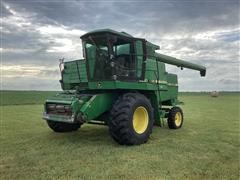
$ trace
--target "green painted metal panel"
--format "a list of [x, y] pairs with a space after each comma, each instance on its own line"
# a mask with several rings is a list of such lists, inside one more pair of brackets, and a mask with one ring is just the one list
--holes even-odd
[[172, 57], [158, 53], [155, 53], [154, 55], [159, 61], [169, 64], [178, 66], [184, 68], [184, 67], [187, 68], [200, 71], [201, 76], [205, 76], [206, 72], [206, 67], [205, 67], [201, 65], [196, 64], [189, 62], [185, 61]]
[[115, 81], [103, 81], [99, 82], [89, 82], [88, 84], [88, 88], [92, 90], [102, 90], [113, 89], [117, 89], [140, 90], [156, 90], [157, 88], [155, 83], [146, 82], [138, 81], [133, 82]]
[[65, 62], [64, 65], [64, 69], [62, 74], [63, 78], [63, 83], [65, 84], [78, 83], [87, 82], [87, 78], [86, 65], [85, 60], [74, 60], [76, 61]]
[[146, 53], [148, 58], [153, 57], [154, 57], [155, 51], [156, 50], [160, 49], [160, 47], [147, 41], [146, 44]]
[[115, 98], [115, 94], [113, 93], [106, 93], [104, 94], [96, 94], [91, 97], [80, 109], [80, 110], [84, 116], [85, 120], [88, 121], [92, 120], [99, 116], [106, 111], [111, 109], [113, 102], [113, 101]]
[[177, 75], [173, 74], [168, 74], [167, 76], [168, 86], [169, 98], [172, 99], [177, 99], [178, 93], [178, 86]]
[[[85, 121], [89, 121], [94, 119], [99, 116], [106, 111], [112, 108], [112, 104], [117, 96], [117, 93], [112, 93], [90, 94], [79, 94], [75, 93], [69, 94], [60, 93], [48, 99], [45, 103], [45, 110], [43, 116], [44, 119], [55, 121], [63, 122], [74, 123], [75, 118], [80, 112]], [[49, 103], [53, 104], [57, 104], [70, 105], [72, 110], [72, 114], [71, 116], [55, 114], [47, 114], [46, 107]]]

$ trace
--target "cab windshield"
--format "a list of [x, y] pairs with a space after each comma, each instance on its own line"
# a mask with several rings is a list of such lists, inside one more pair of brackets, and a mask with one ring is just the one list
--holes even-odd
[[105, 67], [108, 62], [109, 58], [109, 46], [107, 41], [106, 38], [100, 37], [102, 36], [94, 37], [90, 36], [84, 40], [85, 54], [86, 58], [88, 62], [88, 69], [89, 71], [90, 79], [106, 79], [105, 76], [106, 73], [103, 73], [103, 71]]
[[133, 55], [133, 44], [130, 40], [126, 40], [122, 38], [117, 37], [111, 38], [104, 36], [92, 36], [90, 35], [83, 40], [84, 51], [85, 57], [87, 61], [88, 66], [87, 66], [89, 74], [89, 79], [96, 80], [113, 80], [122, 79], [120, 80], [129, 79], [133, 79], [135, 75], [135, 63]]

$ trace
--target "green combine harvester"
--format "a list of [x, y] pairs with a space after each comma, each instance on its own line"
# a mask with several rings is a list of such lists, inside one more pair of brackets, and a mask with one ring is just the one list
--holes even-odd
[[153, 125], [157, 125], [161, 126], [162, 119], [167, 118], [168, 125], [170, 129], [177, 129], [181, 127], [183, 123], [183, 112], [179, 106], [178, 95], [178, 84], [177, 75], [166, 72], [165, 63], [177, 66], [181, 68], [187, 68], [199, 71], [201, 76], [205, 76], [206, 72], [206, 67], [181, 60], [155, 52], [160, 47], [140, 38], [136, 38], [124, 32], [119, 32], [108, 29], [103, 29], [90, 32], [82, 36], [83, 52], [84, 59], [77, 60], [66, 62], [60, 62], [61, 79], [60, 81], [63, 92], [57, 94], [53, 97], [46, 100], [44, 107], [43, 119], [47, 121], [48, 126], [55, 132], [66, 132], [78, 130], [82, 124], [87, 123], [103, 124], [109, 126], [109, 132], [113, 139], [120, 144], [131, 145], [146, 143], [152, 131]]

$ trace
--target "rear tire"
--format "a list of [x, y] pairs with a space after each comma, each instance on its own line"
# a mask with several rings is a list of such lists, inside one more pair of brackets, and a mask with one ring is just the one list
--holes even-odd
[[144, 95], [137, 93], [127, 93], [120, 97], [114, 104], [110, 114], [109, 129], [110, 134], [115, 141], [122, 145], [134, 145], [141, 144], [147, 142], [152, 131], [153, 125], [153, 109], [150, 102]]
[[58, 132], [68, 132], [75, 131], [79, 129], [81, 125], [79, 124], [73, 124], [61, 122], [59, 122], [47, 120], [47, 123], [48, 125], [53, 131]]
[[168, 118], [168, 127], [171, 129], [178, 129], [182, 127], [184, 117], [183, 119], [183, 113], [180, 107], [174, 107], [169, 111]]

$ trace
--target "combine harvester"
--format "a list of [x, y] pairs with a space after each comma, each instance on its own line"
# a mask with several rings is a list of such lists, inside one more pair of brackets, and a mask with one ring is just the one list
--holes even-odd
[[104, 124], [108, 126], [111, 137], [120, 144], [133, 145], [146, 143], [152, 131], [153, 125], [161, 125], [161, 119], [166, 118], [170, 129], [177, 129], [181, 127], [183, 123], [183, 112], [179, 106], [178, 95], [178, 84], [177, 75], [166, 72], [165, 63], [177, 66], [181, 68], [187, 68], [200, 71], [201, 76], [205, 76], [206, 72], [206, 67], [181, 60], [154, 52], [160, 48], [144, 39], [134, 37], [124, 32], [119, 32], [108, 29], [103, 29], [90, 32], [81, 36], [83, 47], [83, 59], [60, 63], [61, 78], [60, 82], [61, 86], [64, 91], [45, 101], [43, 117], [47, 122], [48, 126], [55, 132], [66, 132], [78, 130], [82, 124], [87, 123]]

